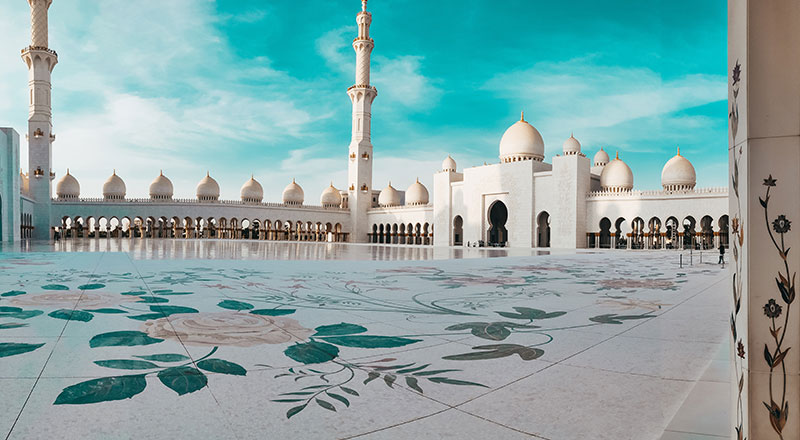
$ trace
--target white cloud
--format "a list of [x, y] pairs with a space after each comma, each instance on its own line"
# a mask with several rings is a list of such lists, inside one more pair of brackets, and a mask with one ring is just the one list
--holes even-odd
[[[630, 144], [634, 139], [650, 138], [658, 132], [664, 132], [670, 138], [701, 128], [706, 128], [713, 122], [702, 116], [676, 116], [672, 113], [726, 99], [726, 81], [723, 75], [687, 75], [676, 78], [665, 79], [658, 73], [646, 68], [597, 65], [591, 57], [560, 62], [540, 62], [527, 69], [496, 75], [484, 85], [484, 89], [495, 92], [515, 105], [526, 110], [529, 119], [540, 129], [549, 147], [558, 148], [571, 131], [591, 135], [593, 141], [625, 145], [637, 149]], [[688, 131], [672, 131], [683, 128]], [[640, 150], [649, 147], [638, 146]]]
[[[415, 55], [400, 55], [393, 57], [387, 57], [373, 54], [372, 58], [371, 81], [379, 90], [382, 100], [387, 102], [386, 108], [398, 111], [396, 104], [402, 105], [401, 111], [407, 111], [411, 109], [417, 111], [426, 111], [437, 104], [442, 92], [436, 85], [437, 81], [422, 74], [424, 57]], [[327, 32], [316, 40], [316, 49], [330, 67], [344, 74], [350, 74], [354, 72], [355, 66], [355, 54], [350, 45], [349, 38], [357, 33], [356, 26], [344, 26]]]

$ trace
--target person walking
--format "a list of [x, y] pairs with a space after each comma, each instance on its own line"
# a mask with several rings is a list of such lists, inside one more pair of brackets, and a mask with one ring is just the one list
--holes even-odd
[[719, 263], [717, 264], [724, 264], [725, 245], [720, 245], [719, 259]]

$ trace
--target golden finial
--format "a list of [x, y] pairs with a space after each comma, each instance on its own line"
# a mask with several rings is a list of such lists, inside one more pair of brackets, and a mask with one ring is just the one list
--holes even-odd
[[678, 145], [677, 150], [677, 156], [681, 156], [680, 152], [680, 148]]
[[521, 117], [520, 121], [524, 122], [525, 121], [524, 118], [524, 111], [525, 110], [521, 111]]
[[366, 12], [367, 8], [367, 1], [369, 0], [362, 0], [362, 11], [365, 12]]
[[616, 158], [618, 161], [619, 158], [619, 154], [617, 150], [616, 152]]
[[116, 175], [116, 171], [117, 170], [113, 169], [112, 174], [115, 175]]
[[70, 171], [68, 167], [67, 169], [67, 173], [65, 174], [69, 175], [70, 173]]
[[210, 177], [210, 172], [211, 171], [207, 170], [207, 177]]

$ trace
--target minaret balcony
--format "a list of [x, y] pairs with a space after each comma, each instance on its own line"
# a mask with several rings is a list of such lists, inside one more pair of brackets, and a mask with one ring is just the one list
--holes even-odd
[[350, 90], [359, 88], [360, 89], [368, 89], [377, 92], [377, 91], [376, 87], [366, 84], [358, 84], [351, 86], [346, 90], [350, 91]]
[[35, 51], [43, 51], [48, 53], [56, 57], [58, 56], [58, 55], [56, 51], [44, 46], [29, 46], [21, 50], [21, 54], [25, 54], [26, 52]]

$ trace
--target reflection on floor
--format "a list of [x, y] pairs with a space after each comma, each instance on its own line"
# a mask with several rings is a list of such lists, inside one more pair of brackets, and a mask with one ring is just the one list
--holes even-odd
[[[583, 253], [438, 260], [435, 249], [338, 245], [179, 241], [128, 248], [93, 248], [91, 243], [75, 247], [62, 241], [57, 250], [94, 252], [47, 252], [46, 245], [0, 255], [0, 431], [12, 438], [347, 438], [658, 439], [714, 357], [726, 329], [727, 309], [723, 270], [709, 263], [679, 268], [673, 253]], [[484, 254], [460, 253], [461, 257], [485, 257], [496, 250], [475, 250]]]

